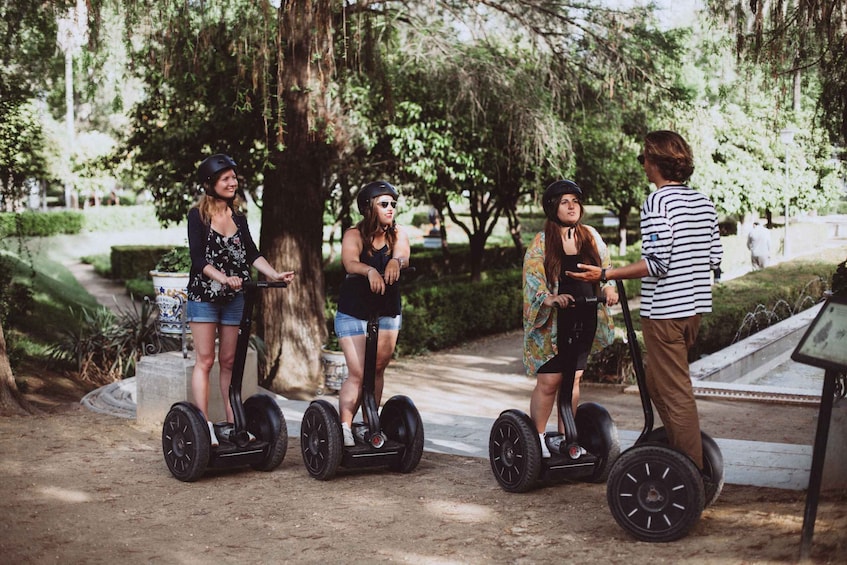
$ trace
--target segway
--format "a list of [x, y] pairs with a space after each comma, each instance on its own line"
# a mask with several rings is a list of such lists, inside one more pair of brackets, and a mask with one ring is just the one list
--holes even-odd
[[654, 417], [641, 355], [622, 281], [616, 281], [645, 420], [644, 428], [632, 447], [624, 452], [611, 468], [607, 483], [607, 499], [612, 515], [621, 527], [640, 540], [651, 542], [667, 542], [682, 538], [697, 523], [704, 508], [715, 502], [719, 496], [724, 483], [723, 459], [719, 447], [709, 435], [701, 431], [704, 467], [701, 473], [691, 458], [669, 446], [666, 430], [662, 427], [653, 430]]
[[174, 403], [165, 419], [162, 432], [162, 443], [165, 462], [172, 475], [181, 481], [192, 482], [202, 476], [207, 469], [218, 469], [248, 466], [261, 471], [271, 471], [280, 465], [286, 454], [288, 442], [287, 425], [280, 408], [274, 399], [264, 394], [256, 394], [247, 399], [242, 406], [241, 390], [252, 321], [252, 313], [259, 289], [287, 287], [286, 282], [245, 281], [242, 288], [245, 295], [245, 304], [240, 324], [232, 377], [228, 393], [229, 400], [234, 416], [235, 424], [215, 423], [219, 445], [213, 448], [206, 418], [198, 407], [187, 401]]
[[[379, 295], [372, 295], [367, 328], [364, 370], [362, 386], [362, 409], [366, 422], [355, 422], [352, 427], [355, 446], [344, 447], [340, 418], [334, 405], [322, 399], [312, 401], [304, 414], [301, 425], [301, 449], [303, 461], [309, 474], [319, 480], [331, 480], [339, 468], [352, 469], [383, 467], [402, 473], [412, 472], [419, 463], [423, 452], [424, 438], [423, 424], [418, 411], [410, 398], [403, 395], [396, 395], [390, 398], [379, 413], [375, 395], [376, 364], [381, 302]], [[412, 272], [410, 267], [403, 272]]]
[[[576, 354], [569, 355], [567, 349], [570, 344], [577, 344], [581, 330], [578, 326], [568, 335], [560, 336], [560, 351], [572, 364], [563, 370], [557, 401], [558, 415], [564, 427], [565, 434], [548, 432], [545, 439], [552, 457], [542, 459], [540, 439], [530, 415], [516, 409], [503, 411], [492, 426], [489, 439], [489, 459], [492, 472], [502, 488], [509, 492], [525, 492], [537, 486], [571, 480], [601, 483], [606, 480], [610, 467], [620, 454], [620, 444], [616, 427], [608, 412], [601, 405], [591, 402], [580, 404], [575, 417], [572, 408], [572, 398], [576, 367]], [[577, 297], [571, 308], [596, 308], [598, 303], [605, 303], [605, 297]]]

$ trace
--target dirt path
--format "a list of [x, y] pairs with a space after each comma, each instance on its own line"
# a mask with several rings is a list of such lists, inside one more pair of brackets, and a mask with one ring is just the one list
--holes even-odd
[[[607, 507], [603, 485], [560, 485], [520, 495], [506, 494], [496, 485], [485, 460], [425, 453], [419, 468], [410, 475], [376, 472], [343, 474], [328, 482], [311, 480], [301, 464], [299, 446], [293, 441], [283, 465], [271, 474], [247, 470], [210, 475], [189, 485], [172, 479], [162, 461], [158, 433], [138, 429], [128, 421], [96, 414], [76, 406], [53, 415], [0, 418], [0, 514], [4, 524], [0, 538], [4, 563], [151, 563], [321, 563], [325, 562], [500, 563], [588, 562], [617, 563], [787, 563], [797, 559], [804, 501], [803, 492], [728, 486], [716, 505], [708, 509], [688, 537], [668, 545], [636, 542], [615, 524]], [[847, 497], [828, 497], [820, 504], [813, 548], [814, 562], [842, 564], [846, 558]]]
[[[36, 417], [0, 417], [0, 552], [7, 563], [233, 563], [407, 562], [433, 564], [544, 563], [548, 562], [613, 563], [780, 563], [797, 561], [805, 500], [804, 492], [729, 485], [686, 538], [666, 545], [637, 542], [615, 524], [607, 506], [603, 484], [563, 484], [520, 495], [504, 493], [493, 479], [487, 460], [426, 453], [416, 471], [406, 476], [385, 472], [343, 472], [330, 482], [315, 481], [303, 469], [297, 438], [291, 438], [285, 462], [273, 472], [241, 471], [209, 474], [194, 484], [173, 480], [163, 462], [158, 431], [139, 428], [132, 421], [88, 412], [77, 403], [81, 390], [51, 390], [30, 377], [31, 394], [48, 412]], [[814, 410], [711, 401], [702, 406], [705, 427], [718, 428], [718, 436], [807, 443], [814, 430]], [[474, 387], [495, 385], [493, 372], [484, 383], [467, 378], [443, 384], [450, 393], [427, 393], [426, 375], [438, 370], [438, 363], [454, 364], [457, 351], [406, 362], [407, 379], [416, 380], [415, 402], [448, 410], [475, 405]], [[815, 563], [843, 563], [847, 558], [847, 493], [825, 495], [818, 509], [812, 556]], [[600, 395], [617, 419], [637, 425], [637, 401], [608, 389], [588, 389], [585, 396]], [[515, 403], [509, 380], [498, 391], [508, 403]], [[503, 409], [488, 399], [476, 407], [482, 411]], [[437, 403], [447, 395], [453, 402]]]

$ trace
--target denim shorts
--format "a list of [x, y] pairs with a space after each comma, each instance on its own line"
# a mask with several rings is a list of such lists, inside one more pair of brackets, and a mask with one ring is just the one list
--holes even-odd
[[[335, 315], [335, 332], [338, 338], [350, 337], [367, 334], [367, 321], [339, 312]], [[402, 315], [379, 317], [379, 330], [400, 331], [402, 324]]]
[[232, 300], [226, 303], [217, 303], [194, 301], [187, 301], [186, 306], [187, 322], [212, 323], [231, 326], [239, 326], [240, 324], [244, 307], [244, 296], [243, 292], [238, 292]]

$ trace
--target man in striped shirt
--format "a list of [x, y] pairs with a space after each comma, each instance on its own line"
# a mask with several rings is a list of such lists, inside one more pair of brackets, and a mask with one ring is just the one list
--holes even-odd
[[571, 277], [588, 281], [642, 278], [641, 317], [646, 350], [646, 371], [648, 391], [668, 434], [670, 445], [687, 454], [702, 470], [703, 460], [699, 419], [689, 373], [688, 351], [695, 341], [699, 330], [701, 315], [712, 310], [711, 273], [720, 267], [722, 253], [715, 207], [706, 196], [685, 185], [694, 172], [693, 157], [689, 144], [678, 134], [670, 131], [653, 131], [645, 137], [644, 152], [637, 157], [644, 168], [647, 179], [658, 188], [648, 196], [641, 210], [642, 259], [623, 267], [608, 269], [580, 264], [581, 273], [566, 273]]

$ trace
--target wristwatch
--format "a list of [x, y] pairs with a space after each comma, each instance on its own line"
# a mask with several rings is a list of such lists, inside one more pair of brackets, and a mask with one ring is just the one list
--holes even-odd
[[600, 280], [602, 283], [606, 283], [607, 282], [606, 273], [606, 268], [601, 268]]

